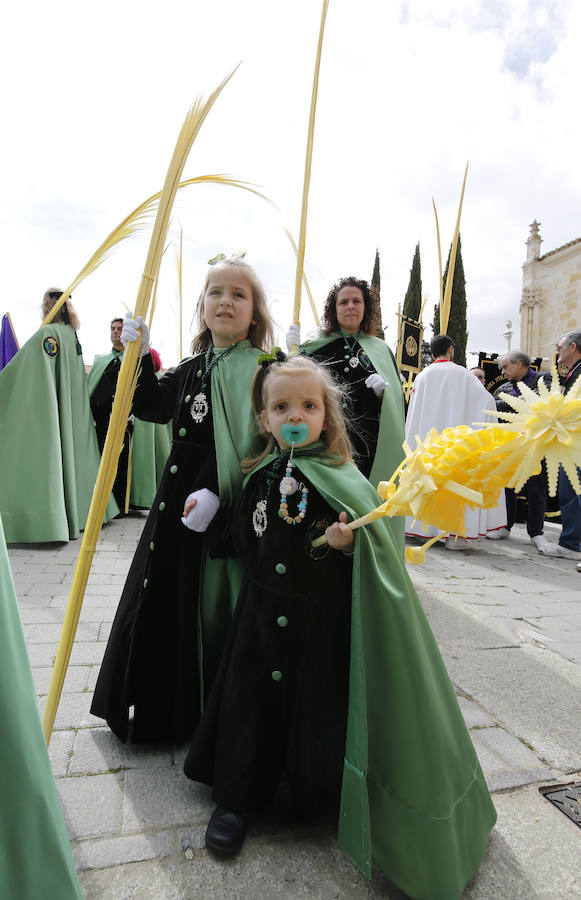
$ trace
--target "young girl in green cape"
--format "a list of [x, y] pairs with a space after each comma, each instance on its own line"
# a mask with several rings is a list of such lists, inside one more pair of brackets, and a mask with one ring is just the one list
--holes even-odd
[[261, 447], [250, 404], [249, 389], [262, 346], [272, 344], [272, 328], [263, 288], [251, 267], [240, 259], [227, 259], [210, 268], [198, 305], [200, 331], [193, 343], [193, 355], [157, 381], [148, 347], [149, 334], [145, 323], [126, 317], [122, 340], [135, 340], [141, 331], [142, 367], [134, 397], [133, 412], [142, 420], [163, 423], [173, 420], [173, 445], [123, 591], [91, 705], [93, 714], [104, 718], [121, 741], [128, 739], [132, 707], [132, 741], [185, 739], [191, 735], [199, 719], [203, 695], [211, 686], [228, 630], [242, 578], [241, 566], [234, 558], [223, 555], [221, 537], [242, 487], [241, 460]]
[[[444, 664], [403, 562], [398, 533], [386, 518], [352, 532], [345, 524], [380, 504], [374, 488], [353, 464], [336, 385], [326, 369], [300, 355], [285, 361], [281, 354], [276, 362], [264, 362], [253, 383], [253, 404], [261, 431], [269, 438], [266, 451], [255, 459], [233, 522], [233, 538], [246, 574], [221, 665], [184, 767], [188, 777], [211, 784], [217, 806], [207, 827], [207, 846], [226, 855], [239, 850], [250, 818], [270, 804], [281, 781], [287, 783], [295, 815], [310, 820], [332, 812], [338, 820], [338, 842], [369, 878], [373, 863], [412, 898], [458, 898], [481, 862], [495, 818], [494, 808]], [[324, 532], [329, 545], [314, 551], [311, 541]]]

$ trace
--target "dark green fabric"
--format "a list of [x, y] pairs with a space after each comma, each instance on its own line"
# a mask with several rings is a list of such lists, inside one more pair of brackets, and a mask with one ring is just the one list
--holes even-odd
[[[211, 401], [220, 502], [222, 506], [231, 507], [240, 495], [243, 477], [240, 465], [243, 459], [258, 453], [265, 443], [259, 436], [250, 401], [251, 383], [258, 366], [258, 357], [261, 351], [244, 339], [226, 359], [211, 370]], [[204, 673], [216, 671], [243, 579], [243, 569], [238, 559], [213, 558], [206, 552], [202, 561], [200, 577], [199, 653], [202, 660], [202, 693], [204, 689]]]
[[[169, 453], [171, 444], [171, 425], [146, 422], [134, 417], [131, 451], [131, 469], [130, 506], [142, 508], [151, 508]], [[116, 357], [122, 358], [123, 353], [112, 352], [95, 356], [92, 367], [87, 376], [89, 396], [92, 396], [109, 363]]]
[[[7, 542], [67, 541], [77, 537], [84, 528], [100, 461], [100, 456], [91, 412], [83, 359], [78, 353], [73, 328], [53, 323], [38, 330], [0, 373], [0, 508]], [[116, 504], [109, 502], [105, 521], [118, 513]]]
[[10, 900], [79, 900], [82, 896], [76, 876], [67, 835], [41, 726], [37, 702], [18, 610], [16, 597], [0, 519], [0, 709], [2, 713], [2, 739], [0, 743], [0, 897]]
[[[482, 860], [496, 814], [442, 658], [403, 561], [397, 539], [383, 518], [356, 531], [353, 564], [349, 710], [338, 842], [369, 877], [373, 862], [410, 897], [426, 900], [452, 900], [460, 895]], [[301, 456], [300, 450], [295, 453], [294, 463], [335, 511], [347, 510], [349, 521], [359, 517], [381, 503], [374, 489], [352, 464], [333, 465], [329, 458]]]
[[[399, 374], [394, 356], [385, 341], [367, 334], [359, 333], [356, 337], [362, 348], [368, 355], [376, 371], [388, 384], [383, 394], [380, 416], [377, 446], [369, 480], [375, 489], [380, 481], [389, 479], [404, 458], [402, 447], [405, 436], [405, 425], [403, 396]], [[336, 330], [327, 335], [321, 332], [301, 344], [301, 350], [310, 355], [324, 345], [342, 337], [342, 332]], [[392, 520], [390, 527], [398, 538], [403, 555], [405, 519]]]
[[213, 423], [221, 504], [231, 505], [239, 494], [242, 481], [240, 464], [245, 457], [250, 456], [265, 444], [259, 437], [250, 402], [251, 383], [258, 366], [258, 357], [261, 352], [251, 344], [249, 340], [242, 340], [230, 355], [226, 365], [219, 364], [213, 368], [211, 378]]

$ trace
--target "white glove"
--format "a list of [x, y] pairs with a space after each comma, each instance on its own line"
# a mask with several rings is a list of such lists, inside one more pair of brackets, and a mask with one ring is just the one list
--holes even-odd
[[369, 388], [373, 390], [378, 397], [383, 395], [385, 389], [388, 384], [379, 374], [373, 372], [365, 381], [365, 385]]
[[189, 512], [187, 516], [181, 518], [182, 523], [191, 530], [200, 533], [205, 532], [218, 511], [220, 504], [219, 498], [213, 492], [206, 488], [204, 488], [190, 494], [186, 499], [184, 506], [194, 499], [197, 503]]
[[132, 317], [132, 313], [126, 313], [123, 322], [121, 337], [121, 341], [124, 347], [129, 343], [140, 340], [139, 355], [141, 357], [145, 355], [149, 350], [150, 344], [150, 335], [148, 327], [141, 315], [135, 319]]
[[285, 337], [287, 349], [289, 353], [291, 352], [293, 347], [295, 346], [298, 348], [300, 345], [300, 327], [294, 323], [290, 325]]

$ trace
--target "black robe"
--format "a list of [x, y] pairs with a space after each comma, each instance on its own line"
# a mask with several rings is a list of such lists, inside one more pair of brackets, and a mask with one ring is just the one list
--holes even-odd
[[[348, 698], [352, 559], [326, 546], [315, 552], [310, 546], [314, 535], [322, 533], [338, 516], [299, 472], [296, 477], [309, 488], [307, 514], [301, 525], [288, 525], [278, 515], [280, 500], [279, 484], [284, 472], [284, 461], [260, 470], [251, 478], [234, 516], [233, 535], [238, 555], [243, 562], [246, 575], [222, 663], [184, 767], [187, 777], [213, 785], [213, 796], [220, 807], [239, 812], [253, 812], [270, 804], [282, 775], [288, 784], [295, 814], [310, 821], [324, 811], [338, 812], [344, 756]], [[259, 501], [267, 498], [267, 528], [259, 538], [253, 528], [253, 514]], [[300, 490], [288, 499], [290, 515], [294, 515], [301, 496]]]
[[[314, 359], [326, 365], [331, 371], [344, 393], [343, 405], [349, 437], [353, 445], [355, 462], [360, 471], [368, 478], [373, 465], [377, 445], [382, 398], [365, 385], [365, 380], [376, 371], [368, 355], [354, 337], [350, 336], [348, 340], [342, 337], [328, 343], [308, 354]], [[357, 366], [350, 366], [350, 359], [357, 359]]]
[[[91, 408], [96, 430], [99, 450], [102, 455], [106, 438], [120, 370], [123, 351], [117, 351], [113, 348], [115, 354], [105, 369], [90, 398]], [[117, 470], [112, 492], [121, 512], [125, 511], [125, 504], [129, 463], [129, 452], [133, 426], [132, 421], [128, 421], [125, 432], [124, 440], [118, 461]]]
[[135, 392], [133, 412], [146, 421], [165, 423], [173, 417], [173, 444], [159, 487], [135, 554], [120, 601], [95, 689], [91, 710], [93, 715], [106, 719], [113, 732], [123, 741], [128, 740], [129, 708], [134, 707], [132, 739], [136, 741], [151, 740], [179, 740], [191, 734], [200, 715], [200, 680], [198, 666], [198, 593], [201, 558], [206, 536], [189, 530], [180, 521], [186, 496], [199, 488], [206, 487], [218, 493], [209, 382], [206, 389], [210, 411], [201, 423], [195, 423], [190, 412], [192, 398], [198, 393], [205, 366], [203, 354], [185, 362], [158, 381], [148, 353], [143, 359], [141, 375]]

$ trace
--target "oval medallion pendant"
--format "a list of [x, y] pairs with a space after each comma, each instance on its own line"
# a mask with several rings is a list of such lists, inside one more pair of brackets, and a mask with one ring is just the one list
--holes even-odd
[[194, 398], [190, 411], [192, 418], [197, 425], [202, 422], [208, 413], [209, 409], [205, 393], [198, 393]]
[[260, 500], [257, 504], [252, 516], [253, 526], [256, 534], [259, 539], [267, 528], [266, 500]]

